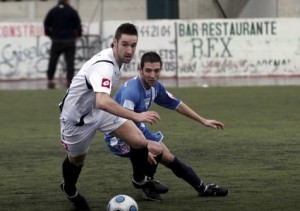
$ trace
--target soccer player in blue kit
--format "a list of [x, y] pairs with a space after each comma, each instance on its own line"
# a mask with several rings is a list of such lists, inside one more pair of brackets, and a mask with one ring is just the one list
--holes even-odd
[[[165, 108], [177, 111], [179, 113], [186, 116], [207, 127], [218, 129], [224, 129], [224, 124], [218, 121], [203, 118], [180, 100], [176, 98], [170, 93], [165, 88], [158, 80], [160, 76], [162, 65], [161, 57], [155, 52], [146, 52], [141, 59], [139, 75], [125, 82], [117, 91], [114, 98], [123, 107], [138, 113], [147, 111], [153, 102]], [[162, 141], [164, 135], [160, 132], [154, 133], [148, 129], [144, 123], [139, 122], [135, 122], [139, 129], [142, 131], [148, 142], [148, 167], [147, 176], [153, 180], [158, 163], [161, 163], [171, 170], [177, 177], [181, 178], [191, 185], [197, 192], [200, 197], [219, 196], [225, 196], [229, 193], [227, 188], [218, 186], [214, 184], [205, 185], [203, 181], [199, 178], [192, 168], [171, 153], [167, 147]], [[106, 135], [105, 140], [111, 152], [122, 157], [131, 157], [131, 148], [124, 142], [120, 139], [112, 135]], [[144, 188], [142, 189], [148, 199], [158, 201], [162, 200], [160, 194], [168, 191], [168, 186], [165, 186], [165, 191], [157, 192]], [[163, 153], [160, 152], [162, 148]]]

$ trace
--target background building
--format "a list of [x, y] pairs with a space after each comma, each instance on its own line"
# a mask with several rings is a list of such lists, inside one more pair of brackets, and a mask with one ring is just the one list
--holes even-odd
[[[78, 10], [84, 22], [89, 22], [105, 20], [124, 20], [122, 19], [144, 20], [148, 18], [149, 14], [147, 5], [154, 7], [157, 5], [156, 9], [163, 11], [165, 11], [164, 17], [167, 18], [172, 16], [169, 12], [177, 7], [179, 19], [203, 19], [226, 18], [242, 18], [281, 17], [300, 17], [300, 0], [71, 0], [71, 4]], [[42, 21], [47, 11], [57, 3], [57, 0], [2, 0], [0, 3], [1, 10], [0, 17], [0, 21]], [[153, 14], [156, 11], [149, 11]]]

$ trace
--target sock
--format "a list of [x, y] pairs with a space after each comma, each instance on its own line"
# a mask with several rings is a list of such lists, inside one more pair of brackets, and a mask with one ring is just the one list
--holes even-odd
[[159, 163], [162, 158], [162, 153], [160, 154], [159, 155], [155, 157], [155, 159], [157, 162], [157, 164], [155, 165], [150, 164], [148, 163], [147, 165], [146, 176], [152, 179], [154, 178], [154, 174], [156, 173], [156, 170], [158, 166], [158, 162]]
[[68, 157], [63, 161], [62, 168], [63, 175], [64, 181], [64, 189], [66, 193], [70, 196], [71, 196], [75, 195], [77, 190], [76, 188], [76, 184], [82, 168], [82, 166], [78, 167], [79, 166], [76, 166], [69, 161]]
[[134, 181], [139, 182], [140, 182], [145, 180], [146, 171], [148, 166], [147, 167], [148, 159], [148, 151], [147, 147], [145, 147], [141, 149], [135, 149], [131, 147], [130, 150], [130, 159], [132, 164], [133, 172], [133, 177]]
[[188, 166], [177, 158], [178, 157], [175, 157], [173, 162], [167, 167], [170, 168], [176, 176], [184, 180], [192, 186], [197, 192], [202, 193], [204, 192], [206, 187], [204, 183], [202, 181], [196, 174], [191, 167]]

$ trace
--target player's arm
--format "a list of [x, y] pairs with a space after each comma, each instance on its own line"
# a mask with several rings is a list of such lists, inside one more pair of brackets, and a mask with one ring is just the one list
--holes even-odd
[[204, 125], [204, 126], [213, 128], [218, 129], [222, 129], [224, 128], [224, 124], [221, 122], [214, 120], [206, 119], [201, 116], [194, 111], [188, 106], [184, 103], [182, 101], [178, 107], [177, 107], [176, 111], [181, 114], [186, 116]]
[[124, 108], [112, 99], [109, 94], [102, 92], [97, 92], [96, 95], [96, 105], [95, 103], [96, 108], [100, 109], [121, 117], [135, 121], [140, 122], [156, 123], [160, 118], [159, 114], [158, 113], [154, 111], [150, 111], [139, 113]]
[[138, 113], [131, 111], [123, 107], [113, 100], [110, 96], [112, 86], [111, 82], [113, 77], [114, 71], [111, 65], [111, 63], [107, 62], [100, 62], [93, 65], [86, 78], [89, 83], [91, 84], [96, 95], [95, 107], [115, 115], [118, 116], [135, 121], [141, 122], [156, 123], [160, 118], [158, 113], [153, 111]]
[[48, 14], [47, 14], [43, 24], [44, 24], [44, 31], [45, 35], [51, 37], [52, 35], [53, 30], [52, 27], [52, 23], [51, 18], [52, 20], [51, 13], [52, 12], [48, 12]]

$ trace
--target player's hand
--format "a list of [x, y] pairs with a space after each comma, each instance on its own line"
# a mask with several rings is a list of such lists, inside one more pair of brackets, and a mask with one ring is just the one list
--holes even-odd
[[155, 158], [155, 155], [150, 152], [148, 152], [148, 163], [152, 165], [157, 165], [157, 162]]
[[151, 124], [156, 123], [160, 120], [160, 117], [158, 113], [154, 111], [147, 111], [145, 112], [140, 113], [138, 114], [139, 118], [138, 116], [139, 119], [136, 121], [141, 122], [147, 122]]
[[209, 127], [217, 129], [221, 129], [223, 130], [225, 126], [223, 123], [215, 120], [206, 120], [202, 123], [207, 127]]

